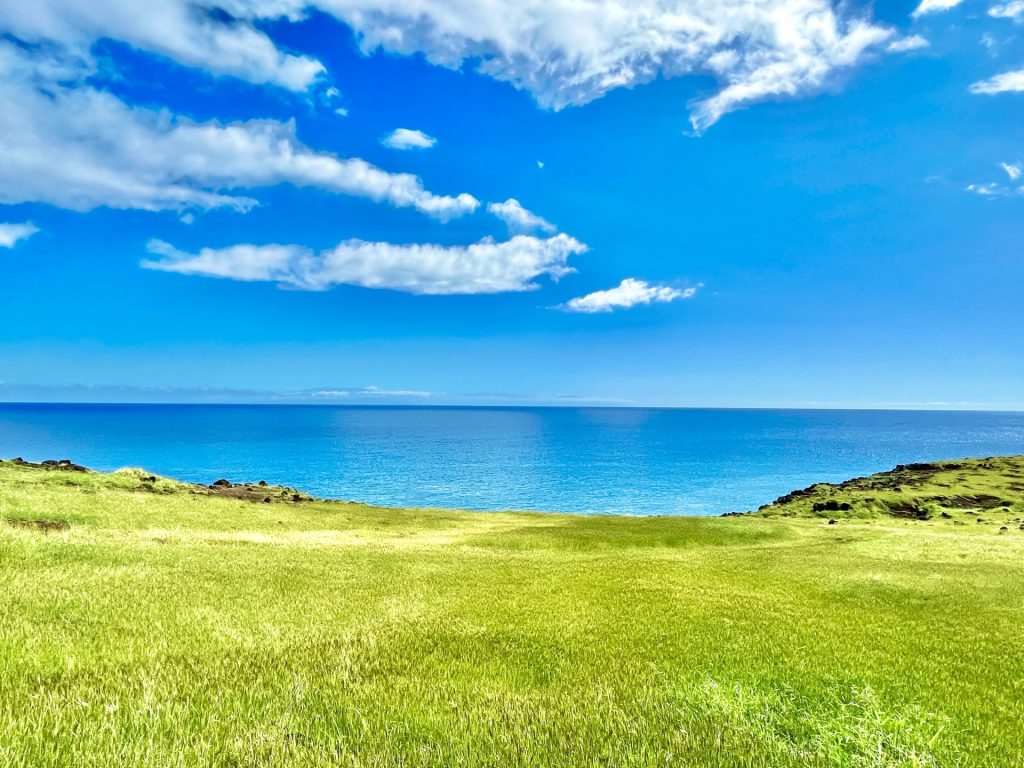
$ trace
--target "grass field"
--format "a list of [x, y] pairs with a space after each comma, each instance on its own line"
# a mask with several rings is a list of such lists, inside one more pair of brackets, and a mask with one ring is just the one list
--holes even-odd
[[710, 519], [597, 517], [398, 510], [308, 500], [274, 488], [205, 490], [128, 471], [107, 475], [0, 464], [0, 765], [5, 766], [725, 766], [1022, 766], [1024, 749], [1024, 533], [1016, 522], [1024, 511], [1024, 459], [958, 465], [950, 488], [937, 472], [875, 488], [823, 486], [751, 516]]

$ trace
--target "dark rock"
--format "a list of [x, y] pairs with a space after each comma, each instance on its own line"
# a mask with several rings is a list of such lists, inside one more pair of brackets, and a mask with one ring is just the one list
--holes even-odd
[[231, 487], [232, 483], [225, 479], [219, 479], [212, 483], [211, 487], [216, 488]]
[[833, 519], [831, 519], [828, 521], [828, 525], [833, 525], [837, 524], [837, 520]]
[[835, 500], [830, 500], [826, 502], [821, 502], [813, 504], [812, 509], [814, 512], [827, 511], [848, 511], [852, 509], [852, 506], [846, 502], [839, 502]]
[[19, 457], [11, 462], [18, 466], [49, 470], [54, 470], [80, 472], [89, 472], [90, 470], [83, 466], [75, 464], [66, 459], [58, 460], [48, 460], [38, 463], [28, 462]]

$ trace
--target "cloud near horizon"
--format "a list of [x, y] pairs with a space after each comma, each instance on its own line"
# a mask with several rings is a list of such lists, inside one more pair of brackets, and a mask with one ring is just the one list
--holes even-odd
[[319, 291], [342, 285], [394, 290], [419, 295], [487, 294], [535, 290], [540, 286], [535, 280], [544, 275], [555, 281], [576, 270], [568, 266], [568, 257], [586, 252], [586, 246], [568, 235], [561, 234], [544, 239], [521, 234], [501, 243], [487, 237], [469, 246], [447, 246], [431, 244], [398, 244], [350, 239], [317, 255], [308, 247], [296, 245], [237, 245], [219, 249], [205, 248], [194, 254], [183, 252], [160, 240], [153, 240], [148, 245], [149, 252], [161, 258], [142, 261], [142, 267], [168, 272], [245, 281], [273, 282], [288, 288]]
[[566, 312], [583, 313], [605, 313], [620, 309], [627, 309], [639, 305], [649, 305], [655, 303], [666, 303], [689, 299], [696, 295], [699, 286], [679, 289], [664, 285], [650, 284], [645, 281], [627, 277], [616, 287], [609, 289], [596, 291], [586, 295], [572, 299], [556, 308]]
[[287, 393], [294, 397], [304, 396], [314, 400], [348, 400], [354, 398], [392, 398], [396, 397], [421, 398], [430, 398], [445, 394], [421, 390], [388, 390], [373, 385], [366, 387], [343, 389], [328, 389], [312, 390], [296, 393]]
[[13, 248], [17, 243], [30, 237], [40, 231], [35, 225], [29, 222], [15, 224], [11, 223], [0, 223], [0, 247], [5, 248]]

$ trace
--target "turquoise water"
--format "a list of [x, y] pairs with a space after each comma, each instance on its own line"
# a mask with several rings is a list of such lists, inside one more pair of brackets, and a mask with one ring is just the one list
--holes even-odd
[[0, 404], [0, 457], [65, 458], [105, 471], [131, 465], [185, 480], [207, 483], [222, 477], [235, 481], [258, 480], [293, 485], [316, 495], [388, 505], [457, 507], [486, 510], [517, 509], [595, 513], [708, 515], [753, 508], [791, 490], [820, 480], [835, 481], [887, 469], [898, 463], [970, 456], [1024, 453], [1024, 413], [563, 408], [438, 408], [273, 406]]

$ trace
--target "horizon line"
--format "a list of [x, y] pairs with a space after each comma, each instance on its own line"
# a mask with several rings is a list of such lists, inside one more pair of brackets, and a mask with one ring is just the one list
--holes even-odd
[[183, 406], [206, 407], [274, 407], [404, 409], [428, 410], [433, 409], [536, 409], [666, 410], [721, 411], [847, 411], [945, 413], [1024, 413], [1024, 405], [1009, 405], [957, 404], [921, 403], [862, 404], [738, 405], [649, 405], [633, 403], [588, 402], [584, 399], [578, 402], [502, 402], [480, 403], [454, 402], [448, 403], [376, 402], [244, 401], [128, 401], [20, 400], [0, 400], [0, 406], [133, 406], [168, 407]]

